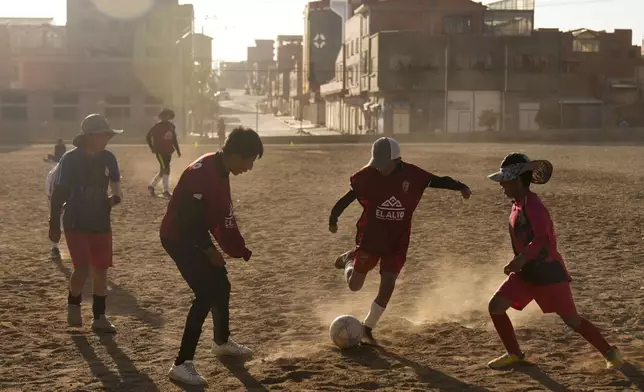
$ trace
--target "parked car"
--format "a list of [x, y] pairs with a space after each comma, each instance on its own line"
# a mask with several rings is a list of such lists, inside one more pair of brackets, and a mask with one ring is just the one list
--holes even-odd
[[216, 93], [215, 96], [218, 100], [231, 100], [230, 94], [228, 92], [224, 91], [220, 91]]

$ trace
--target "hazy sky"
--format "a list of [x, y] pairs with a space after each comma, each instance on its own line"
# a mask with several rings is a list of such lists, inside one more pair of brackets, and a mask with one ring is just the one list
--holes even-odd
[[[220, 60], [244, 60], [246, 55], [246, 47], [253, 44], [255, 38], [274, 38], [280, 34], [303, 34], [303, 9], [308, 0], [185, 0], [179, 2], [195, 4], [198, 30], [204, 25], [205, 33], [214, 37], [214, 56]], [[536, 12], [535, 19], [537, 27], [555, 27], [566, 30], [584, 27], [590, 29], [611, 31], [616, 28], [633, 29], [633, 43], [640, 45], [644, 36], [644, 0], [536, 0]], [[5, 16], [55, 17], [57, 24], [65, 24], [65, 0], [0, 0], [0, 12]], [[151, 0], [126, 0], [131, 3]], [[492, 1], [483, 1], [484, 4]]]

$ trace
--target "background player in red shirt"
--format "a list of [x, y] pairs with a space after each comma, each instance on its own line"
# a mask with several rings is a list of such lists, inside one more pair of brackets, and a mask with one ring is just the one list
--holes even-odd
[[570, 286], [571, 279], [561, 256], [558, 251], [554, 226], [548, 211], [537, 195], [530, 190], [530, 183], [543, 184], [549, 181], [553, 170], [552, 164], [546, 160], [531, 161], [525, 154], [511, 153], [502, 161], [500, 170], [488, 177], [492, 180], [500, 183], [506, 196], [513, 200], [509, 229], [515, 257], [503, 270], [508, 277], [490, 300], [489, 311], [494, 325], [506, 349], [507, 353], [489, 362], [488, 366], [494, 369], [499, 369], [524, 362], [524, 355], [521, 351], [511, 322], [506, 312], [511, 307], [520, 311], [534, 299], [544, 313], [557, 313], [567, 325], [580, 334], [605, 356], [608, 368], [618, 367], [622, 362], [619, 350], [609, 345], [596, 326], [578, 314], [573, 298]]
[[226, 262], [211, 240], [210, 233], [214, 236], [222, 250], [231, 257], [249, 260], [251, 253], [238, 229], [234, 214], [230, 190], [229, 174], [238, 175], [252, 170], [255, 160], [263, 156], [263, 145], [257, 133], [251, 129], [237, 127], [229, 135], [222, 151], [205, 155], [194, 162], [183, 172], [168, 205], [160, 230], [160, 236], [163, 247], [175, 262], [182, 276], [196, 295], [188, 314], [180, 349], [168, 376], [174, 380], [194, 385], [205, 385], [206, 381], [195, 369], [193, 360], [205, 318], [212, 311], [214, 326], [214, 339], [212, 351], [217, 355], [243, 356], [253, 354], [250, 349], [233, 341], [229, 336], [229, 303], [231, 286], [227, 277]]
[[171, 195], [169, 189], [169, 184], [170, 166], [172, 154], [176, 151], [179, 158], [181, 154], [177, 138], [175, 125], [171, 122], [175, 117], [175, 113], [171, 110], [166, 108], [162, 110], [158, 117], [160, 121], [155, 124], [149, 131], [147, 135], [146, 140], [153, 154], [155, 154], [160, 166], [160, 170], [150, 183], [148, 189], [152, 196], [156, 196], [155, 189], [160, 180], [163, 179], [164, 196], [169, 198]]
[[357, 223], [356, 248], [338, 257], [335, 263], [336, 268], [345, 270], [345, 276], [351, 291], [357, 291], [362, 288], [367, 274], [380, 262], [381, 281], [379, 291], [363, 324], [363, 335], [366, 343], [377, 344], [371, 332], [384, 312], [394, 290], [397, 278], [405, 263], [410, 236], [412, 215], [427, 187], [460, 191], [464, 199], [471, 197], [471, 190], [465, 185], [449, 177], [438, 177], [414, 165], [401, 161], [400, 146], [394, 139], [383, 137], [374, 142], [372, 149], [372, 157], [369, 164], [351, 176], [351, 189], [334, 206], [329, 219], [329, 230], [333, 233], [337, 233], [337, 220], [342, 213], [356, 198], [363, 208], [362, 215]]

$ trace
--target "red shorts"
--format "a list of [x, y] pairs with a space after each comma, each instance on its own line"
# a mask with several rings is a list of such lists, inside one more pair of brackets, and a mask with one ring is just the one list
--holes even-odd
[[563, 282], [550, 285], [536, 285], [525, 282], [516, 273], [511, 273], [498, 289], [495, 295], [513, 302], [511, 307], [517, 310], [522, 310], [534, 299], [541, 309], [543, 313], [556, 313], [562, 316], [575, 315], [577, 312], [569, 282]]
[[90, 265], [96, 269], [107, 269], [112, 266], [112, 233], [93, 233], [71, 232], [65, 232], [65, 236], [67, 245], [73, 264], [75, 268]]
[[394, 273], [399, 274], [404, 266], [406, 259], [406, 247], [404, 251], [388, 254], [383, 254], [373, 253], [362, 249], [358, 249], [355, 251], [354, 264], [354, 270], [359, 273], [366, 274], [375, 268], [380, 261], [380, 273], [386, 272], [387, 273]]

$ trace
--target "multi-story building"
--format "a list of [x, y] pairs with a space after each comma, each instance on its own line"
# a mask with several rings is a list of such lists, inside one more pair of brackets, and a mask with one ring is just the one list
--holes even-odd
[[302, 43], [303, 37], [300, 35], [289, 36], [280, 34], [277, 38], [276, 58], [277, 56], [276, 74], [274, 92], [277, 110], [282, 113], [286, 114], [290, 112], [291, 73], [294, 69], [298, 60], [302, 55]]
[[[77, 124], [87, 112], [103, 112], [116, 127], [122, 127], [128, 131], [125, 137], [142, 138], [146, 130], [155, 120], [156, 115], [163, 106], [170, 106], [177, 112], [179, 131], [187, 131], [187, 116], [191, 86], [186, 77], [194, 68], [195, 46], [191, 34], [194, 11], [191, 5], [178, 5], [176, 1], [157, 1], [155, 6], [129, 18], [120, 18], [109, 9], [102, 9], [95, 5], [100, 3], [81, 0], [68, 0], [68, 24], [64, 29], [64, 45], [53, 45], [41, 50], [31, 45], [29, 50], [14, 51], [11, 60], [11, 84], [1, 92], [3, 113], [0, 127], [5, 135], [13, 132], [14, 139], [35, 138], [37, 133], [41, 138], [68, 137], [77, 131]], [[45, 31], [52, 32], [51, 28], [44, 26]], [[51, 42], [52, 34], [45, 34]], [[0, 28], [0, 46], [3, 33]]]
[[579, 29], [562, 34], [562, 53], [561, 104], [558, 112], [551, 113], [549, 121], [566, 128], [572, 127], [595, 128], [605, 126], [613, 126], [625, 119], [632, 124], [644, 123], [641, 106], [641, 88], [638, 84], [637, 68], [642, 62], [641, 48], [632, 44], [632, 31], [616, 29], [613, 33], [584, 29]]
[[241, 62], [221, 62], [219, 65], [219, 78], [220, 86], [224, 88], [237, 89], [241, 89], [245, 88], [247, 81], [247, 63], [243, 61]]
[[257, 39], [254, 47], [248, 47], [247, 52], [247, 63], [249, 67], [249, 80], [248, 84], [255, 94], [260, 95], [267, 94], [269, 87], [269, 71], [275, 64], [275, 40]]

